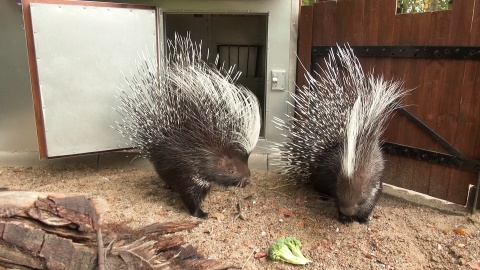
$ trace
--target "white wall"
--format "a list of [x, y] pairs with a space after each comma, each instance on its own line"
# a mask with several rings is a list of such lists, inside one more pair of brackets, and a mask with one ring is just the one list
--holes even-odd
[[36, 133], [29, 74], [25, 36], [21, 8], [15, 1], [0, 1], [0, 111], [0, 152], [33, 152], [37, 151]]

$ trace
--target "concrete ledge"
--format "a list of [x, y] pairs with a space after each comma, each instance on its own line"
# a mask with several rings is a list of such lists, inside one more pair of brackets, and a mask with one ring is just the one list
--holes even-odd
[[6, 152], [2, 151], [0, 154], [0, 166], [43, 166], [55, 164], [62, 165], [78, 164], [79, 163], [85, 164], [89, 166], [96, 166], [97, 162], [97, 155], [90, 155], [73, 157], [50, 159], [44, 160], [40, 160], [38, 152]]
[[249, 158], [249, 162], [248, 160], [250, 170], [253, 172], [263, 172], [268, 171], [268, 163], [267, 165], [268, 156], [267, 154], [253, 153], [252, 153]]
[[412, 203], [433, 208], [438, 210], [447, 212], [451, 214], [460, 215], [466, 215], [470, 214], [470, 210], [463, 206], [427, 195], [422, 193], [398, 187], [388, 184], [383, 183], [383, 193], [389, 195], [405, 200]]
[[98, 167], [101, 168], [110, 167], [133, 168], [144, 170], [155, 170], [149, 160], [141, 156], [135, 152], [121, 151], [123, 152], [118, 152], [104, 153], [100, 154], [98, 160]]
[[[100, 155], [98, 165], [100, 168], [105, 167], [111, 167], [115, 166], [122, 167], [132, 167], [144, 170], [155, 170], [149, 161], [149, 160], [144, 158], [140, 156], [136, 153], [130, 152], [115, 152], [111, 153], [105, 153]], [[260, 172], [268, 170], [267, 161], [267, 154], [262, 154], [252, 153], [249, 158], [249, 167], [252, 172]]]
[[[123, 151], [113, 152], [80, 156], [51, 159], [44, 160], [40, 160], [38, 152], [0, 152], [0, 166], [42, 166], [55, 164], [62, 165], [66, 165], [80, 163], [86, 164], [88, 166], [103, 168], [108, 167], [129, 167], [147, 170], [154, 170], [154, 169], [150, 162], [135, 152]], [[268, 171], [268, 166], [267, 162], [268, 158], [268, 154], [252, 153], [249, 158], [249, 164], [251, 171], [255, 171], [259, 172]]]

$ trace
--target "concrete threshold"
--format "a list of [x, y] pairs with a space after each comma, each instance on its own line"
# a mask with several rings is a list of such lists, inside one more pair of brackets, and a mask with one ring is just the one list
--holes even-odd
[[[452, 214], [459, 215], [467, 215], [471, 214], [471, 210], [462, 205], [457, 204], [441, 199], [437, 198], [421, 193], [387, 184], [383, 183], [383, 193], [392, 196], [399, 198], [412, 203], [433, 208], [434, 209], [438, 210]], [[477, 213], [479, 213], [477, 209]]]

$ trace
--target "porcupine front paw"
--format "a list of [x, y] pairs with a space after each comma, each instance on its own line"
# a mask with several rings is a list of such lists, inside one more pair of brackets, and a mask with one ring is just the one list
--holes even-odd
[[344, 213], [339, 212], [338, 220], [343, 224], [348, 224], [353, 222], [354, 221], [353, 217], [342, 214]]
[[191, 215], [200, 218], [204, 218], [204, 219], [208, 217], [208, 213], [204, 212], [201, 208], [201, 201], [202, 200], [198, 201], [192, 198], [184, 198], [186, 197], [182, 198], [186, 207], [187, 207]]
[[205, 219], [208, 218], [208, 213], [205, 212], [200, 209], [197, 209], [192, 212], [193, 211], [190, 211], [191, 215], [196, 217]]
[[342, 214], [344, 213], [339, 212], [338, 220], [342, 223], [344, 224], [348, 224], [356, 221], [357, 222], [361, 224], [365, 224], [368, 223], [368, 217], [356, 216], [349, 216]]
[[188, 192], [184, 190], [180, 193], [182, 201], [183, 201], [185, 205], [188, 209], [191, 215], [197, 217], [202, 218], [206, 218], [208, 217], [208, 213], [203, 212], [201, 208], [201, 205], [203, 201], [209, 190], [209, 187], [205, 188], [206, 187], [196, 186], [195, 185], [189, 187]]
[[369, 220], [368, 217], [356, 217], [356, 221], [360, 223], [360, 224], [364, 224], [368, 223]]

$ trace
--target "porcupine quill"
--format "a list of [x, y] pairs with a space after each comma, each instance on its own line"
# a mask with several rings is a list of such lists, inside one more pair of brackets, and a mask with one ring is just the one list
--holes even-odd
[[228, 70], [215, 68], [201, 59], [201, 44], [193, 43], [189, 36], [183, 37], [176, 34], [174, 41], [167, 40], [168, 50], [166, 58], [162, 59], [158, 70], [156, 58], [145, 54], [127, 81], [127, 85], [120, 89], [117, 96], [121, 104], [117, 110], [123, 117], [122, 121], [116, 123], [116, 129], [127, 138], [150, 160], [161, 179], [179, 193], [183, 202], [193, 216], [205, 218], [208, 214], [201, 209], [201, 204], [213, 184], [242, 187], [250, 183], [250, 171], [248, 167], [248, 159], [257, 142], [261, 125], [259, 103], [254, 94], [243, 86], [235, 84], [240, 74], [233, 72], [233, 67]]
[[277, 117], [273, 120], [277, 127], [282, 131], [287, 140], [277, 145], [276, 149], [281, 155], [279, 164], [291, 179], [308, 179], [321, 194], [334, 198], [340, 221], [345, 222], [357, 221], [363, 223], [367, 221], [380, 196], [382, 187], [381, 178], [384, 167], [384, 160], [380, 145], [380, 137], [395, 108], [395, 104], [408, 92], [402, 88], [402, 82], [385, 79], [381, 76], [375, 76], [371, 73], [365, 74], [352, 49], [348, 45], [343, 48], [337, 45], [337, 54], [331, 51], [326, 62], [326, 68], [322, 68], [312, 76], [306, 71], [306, 77], [308, 84], [295, 93], [291, 93], [294, 103], [295, 109], [299, 117], [287, 115], [287, 122]]

